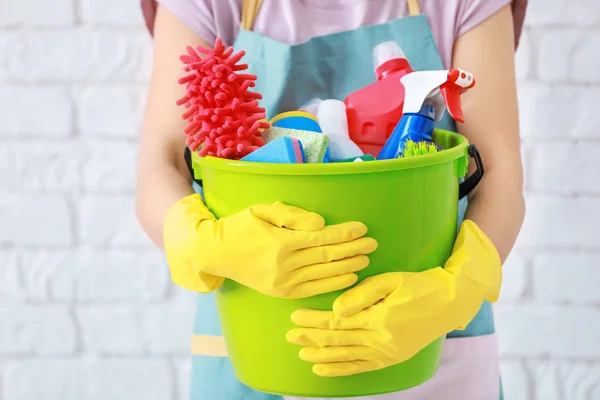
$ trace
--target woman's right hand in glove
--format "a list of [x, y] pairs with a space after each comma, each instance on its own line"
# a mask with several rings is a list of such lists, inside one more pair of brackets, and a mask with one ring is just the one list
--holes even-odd
[[303, 298], [347, 288], [357, 281], [356, 272], [366, 268], [369, 262], [367, 255], [376, 250], [377, 242], [372, 238], [364, 237], [368, 228], [358, 221], [328, 226], [320, 215], [278, 202], [253, 206], [236, 214], [218, 219], [209, 211], [198, 194], [193, 194], [178, 201], [168, 210], [163, 227], [164, 246], [173, 281], [180, 286], [197, 292], [208, 293], [220, 287], [226, 277], [264, 294], [280, 298]]

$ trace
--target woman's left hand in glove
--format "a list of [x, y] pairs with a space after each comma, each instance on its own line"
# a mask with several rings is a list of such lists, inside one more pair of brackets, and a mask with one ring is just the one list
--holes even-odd
[[299, 354], [301, 359], [315, 364], [312, 369], [315, 374], [326, 377], [343, 376], [376, 370], [400, 363], [412, 357], [430, 343], [452, 331], [464, 329], [476, 315], [484, 300], [495, 302], [499, 295], [502, 278], [500, 257], [494, 245], [473, 221], [465, 220], [462, 225], [451, 256], [444, 266], [420, 272], [393, 272], [370, 277], [337, 298], [333, 305], [333, 311], [299, 310], [292, 314], [292, 322], [301, 327], [289, 331], [286, 337], [289, 342], [303, 346]]

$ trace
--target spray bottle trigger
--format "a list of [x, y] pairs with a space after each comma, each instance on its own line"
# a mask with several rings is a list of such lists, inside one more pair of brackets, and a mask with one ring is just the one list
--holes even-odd
[[461, 91], [460, 88], [448, 82], [440, 87], [440, 91], [444, 100], [447, 109], [451, 117], [455, 120], [461, 123], [464, 123], [464, 115], [461, 106], [460, 95]]
[[452, 69], [448, 71], [448, 78], [446, 82], [440, 86], [440, 91], [443, 97], [449, 113], [452, 117], [455, 120], [462, 123], [464, 122], [464, 117], [461, 105], [460, 95], [464, 93], [475, 85], [475, 80], [471, 73], [458, 69]]

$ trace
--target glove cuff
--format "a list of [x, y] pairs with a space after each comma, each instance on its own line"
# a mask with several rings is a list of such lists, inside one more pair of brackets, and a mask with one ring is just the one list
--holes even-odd
[[163, 222], [163, 237], [165, 253], [170, 270], [172, 281], [179, 286], [199, 293], [208, 293], [217, 289], [222, 285], [224, 278], [213, 275], [202, 271], [200, 259], [202, 245], [199, 233], [199, 228], [202, 222], [216, 219], [203, 202], [200, 194], [192, 194], [181, 199], [170, 207]]
[[496, 248], [492, 242], [473, 220], [465, 220], [461, 226], [457, 239], [455, 243], [452, 256], [445, 265], [446, 270], [460, 278], [468, 280], [480, 290], [485, 300], [492, 302], [498, 301], [502, 280], [502, 265], [500, 256]]

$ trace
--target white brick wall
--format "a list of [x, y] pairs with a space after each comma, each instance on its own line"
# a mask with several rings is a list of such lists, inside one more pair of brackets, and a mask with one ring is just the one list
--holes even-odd
[[600, 238], [598, 227], [600, 220], [600, 156], [600, 121], [595, 103], [600, 96], [600, 3], [594, 0], [530, 0], [522, 44], [517, 54], [523, 151], [526, 170], [527, 217], [516, 248], [504, 268], [505, 280], [502, 297], [496, 309], [506, 400], [600, 400], [600, 273]]
[[[58, 399], [63, 400], [178, 400], [187, 398], [189, 374], [187, 347], [193, 312], [193, 297], [170, 284], [163, 257], [142, 233], [132, 213], [136, 143], [151, 63], [151, 47], [136, 0], [0, 0], [0, 244], [0, 400]], [[497, 315], [506, 400], [600, 400], [600, 217], [600, 123], [598, 103], [600, 96], [600, 3], [596, 0], [530, 0], [527, 23], [518, 57], [519, 89], [527, 188], [528, 216], [516, 249], [505, 266], [505, 284]]]

